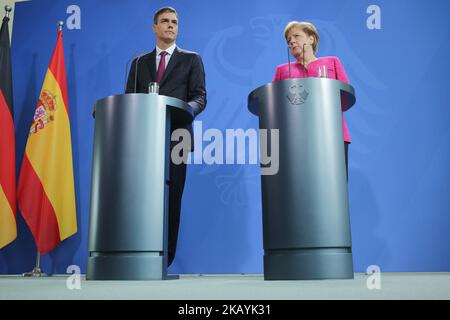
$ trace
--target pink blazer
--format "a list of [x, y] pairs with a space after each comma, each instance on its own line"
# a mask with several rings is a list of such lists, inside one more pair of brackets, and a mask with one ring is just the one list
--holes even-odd
[[[328, 78], [339, 80], [349, 84], [349, 81], [346, 74], [344, 69], [340, 61], [337, 57], [321, 57], [314, 61], [309, 64], [305, 71], [302, 64], [299, 62], [295, 61], [291, 63], [291, 78], [318, 77], [318, 70], [319, 66], [326, 65], [328, 69]], [[281, 81], [279, 80], [289, 79], [289, 65], [286, 63], [277, 67], [273, 81], [274, 82]], [[343, 129], [344, 141], [350, 143], [351, 139], [343, 115], [342, 117]]]

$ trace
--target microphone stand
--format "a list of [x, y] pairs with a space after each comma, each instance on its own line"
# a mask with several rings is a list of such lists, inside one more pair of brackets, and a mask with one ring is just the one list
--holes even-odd
[[305, 78], [307, 75], [307, 69], [305, 63], [305, 45], [306, 45], [304, 42], [302, 49], [303, 60], [304, 76]]
[[288, 60], [289, 74], [289, 78], [292, 78], [291, 73], [291, 69], [290, 54], [290, 47], [288, 46], [287, 50]]
[[127, 83], [128, 67], [130, 63], [131, 62], [138, 52], [136, 52], [138, 51], [134, 52], [130, 59], [127, 61], [126, 66], [125, 72], [124, 87], [124, 92], [126, 91]]
[[137, 80], [137, 75], [138, 63], [140, 59], [143, 55], [142, 53], [136, 60], [135, 70], [135, 74], [134, 89], [134, 93], [138, 93], [136, 92]]

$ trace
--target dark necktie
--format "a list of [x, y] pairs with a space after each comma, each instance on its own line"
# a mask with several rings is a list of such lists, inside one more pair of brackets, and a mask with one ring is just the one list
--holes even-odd
[[167, 53], [166, 51], [162, 51], [160, 54], [161, 58], [159, 63], [157, 75], [157, 82], [160, 83], [163, 77], [165, 70], [165, 57]]

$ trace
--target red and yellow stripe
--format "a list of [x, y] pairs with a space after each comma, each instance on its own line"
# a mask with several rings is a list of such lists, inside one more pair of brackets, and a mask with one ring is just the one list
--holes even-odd
[[42, 87], [41, 94], [45, 91], [51, 93], [56, 103], [56, 108], [53, 114], [53, 120], [46, 123], [44, 127], [29, 135], [27, 143], [19, 180], [18, 193], [19, 207], [34, 237], [38, 249], [42, 255], [50, 251], [61, 241], [77, 232], [75, 197], [72, 158], [71, 136], [63, 46], [61, 32], [59, 32], [56, 46]]

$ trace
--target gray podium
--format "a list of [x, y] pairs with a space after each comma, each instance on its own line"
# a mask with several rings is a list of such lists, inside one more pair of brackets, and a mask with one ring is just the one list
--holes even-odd
[[125, 94], [105, 98], [96, 102], [94, 107], [95, 121], [89, 235], [89, 254], [87, 262], [87, 280], [158, 280], [175, 278], [167, 275], [168, 185], [170, 153], [170, 136], [172, 120], [183, 122], [192, 122], [193, 112], [188, 104], [178, 99], [155, 94]]
[[[279, 129], [279, 170], [276, 175], [261, 175], [262, 191], [264, 262], [264, 279], [269, 280], [344, 279], [353, 278], [353, 269], [343, 133], [341, 112], [349, 109], [355, 103], [354, 88], [337, 80], [317, 78], [305, 78], [303, 79], [290, 79], [268, 84], [251, 92], [248, 98], [248, 107], [251, 112], [259, 117], [259, 129]], [[271, 141], [269, 141], [269, 156], [272, 149]]]

